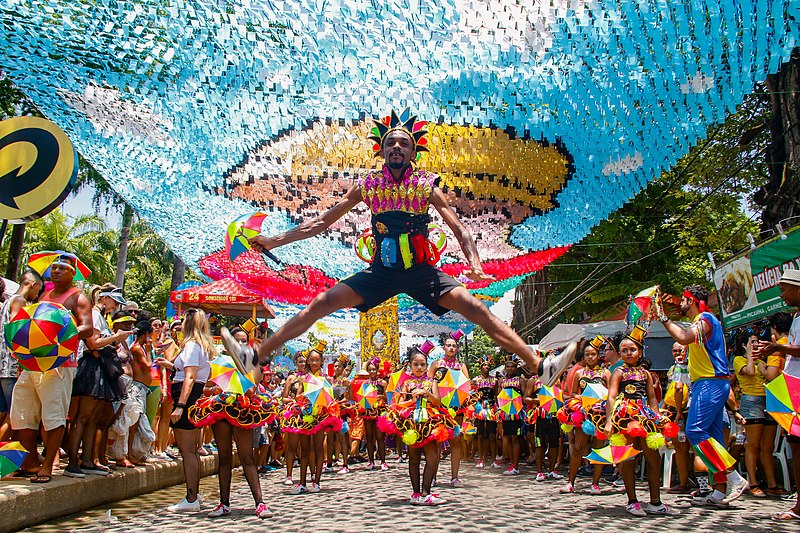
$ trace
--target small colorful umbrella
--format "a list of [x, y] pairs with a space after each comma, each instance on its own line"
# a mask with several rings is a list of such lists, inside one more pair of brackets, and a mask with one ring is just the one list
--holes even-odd
[[4, 327], [5, 342], [21, 366], [27, 370], [43, 372], [56, 368], [67, 362], [77, 349], [79, 344], [77, 325], [71, 312], [60, 304], [49, 302], [40, 302], [22, 308]]
[[231, 261], [233, 261], [241, 254], [251, 249], [249, 239], [254, 237], [260, 234], [264, 219], [268, 216], [266, 212], [259, 211], [244, 215], [239, 217], [228, 226], [225, 238], [225, 245]]
[[0, 442], [0, 477], [5, 476], [19, 469], [29, 452], [18, 442], [13, 441], [11, 442]]
[[302, 377], [303, 389], [303, 394], [308, 400], [313, 412], [319, 412], [320, 408], [324, 408], [334, 402], [334, 396], [332, 387], [328, 380], [321, 376], [315, 376], [308, 374]]
[[523, 408], [522, 396], [521, 396], [520, 392], [512, 388], [504, 388], [498, 393], [497, 400], [499, 409], [508, 416], [514, 416], [519, 415]]
[[391, 374], [387, 379], [386, 394], [388, 404], [392, 404], [395, 393], [410, 376], [404, 369]]
[[617, 446], [609, 445], [602, 448], [592, 450], [585, 458], [592, 464], [603, 464], [616, 465], [631, 459], [642, 452], [629, 445]]
[[51, 251], [45, 250], [31, 255], [28, 262], [29, 266], [43, 277], [50, 278], [50, 266], [61, 256], [66, 256], [75, 260], [76, 272], [74, 280], [79, 281], [85, 281], [91, 273], [91, 270], [83, 263], [74, 254], [60, 250]]
[[584, 390], [581, 396], [582, 407], [587, 410], [596, 404], [607, 399], [608, 389], [603, 384], [597, 383], [589, 383]]
[[789, 435], [800, 436], [800, 377], [782, 374], [766, 385], [766, 410], [778, 423]]
[[631, 296], [626, 319], [627, 324], [631, 328], [636, 324], [645, 321], [649, 323], [648, 319], [654, 298], [658, 292], [658, 286], [653, 286], [639, 292], [635, 296]]
[[226, 392], [232, 394], [244, 394], [251, 388], [255, 386], [255, 380], [251, 373], [246, 375], [240, 371], [235, 363], [229, 355], [219, 355], [210, 362], [211, 370], [210, 379]]
[[366, 381], [360, 384], [357, 391], [354, 391], [354, 399], [363, 409], [367, 410], [372, 409], [376, 406], [379, 399], [379, 392], [376, 386]]
[[471, 392], [471, 382], [461, 370], [453, 369], [448, 369], [438, 386], [442, 404], [447, 407], [457, 409], [461, 407], [469, 397]]
[[537, 393], [540, 407], [547, 413], [556, 413], [563, 404], [563, 397], [561, 389], [556, 386], [543, 386]]

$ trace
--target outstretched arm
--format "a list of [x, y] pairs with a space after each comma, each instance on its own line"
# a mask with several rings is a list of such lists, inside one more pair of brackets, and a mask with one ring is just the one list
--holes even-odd
[[282, 245], [316, 236], [324, 231], [340, 218], [348, 212], [363, 199], [360, 188], [357, 184], [347, 192], [341, 201], [319, 216], [305, 221], [291, 230], [275, 236], [270, 237], [259, 235], [250, 239], [251, 244], [258, 252], [262, 249], [270, 250]]
[[444, 194], [439, 187], [434, 187], [430, 198], [430, 202], [441, 215], [445, 222], [454, 234], [465, 256], [470, 269], [463, 274], [474, 281], [493, 280], [493, 278], [483, 272], [476, 244], [470, 231], [462, 223], [459, 219], [455, 211], [450, 207]]

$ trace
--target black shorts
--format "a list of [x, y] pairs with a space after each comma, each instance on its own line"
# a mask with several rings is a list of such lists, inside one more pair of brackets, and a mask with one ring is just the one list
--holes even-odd
[[353, 289], [365, 302], [355, 308], [361, 312], [365, 312], [398, 294], [405, 293], [419, 302], [436, 315], [441, 316], [450, 310], [438, 305], [439, 298], [453, 289], [464, 286], [453, 278], [427, 263], [423, 263], [415, 266], [408, 270], [398, 270], [386, 267], [381, 264], [375, 264], [339, 282]]
[[523, 424], [522, 420], [505, 420], [502, 422], [503, 432], [503, 436], [521, 436], [522, 424]]
[[476, 433], [478, 437], [487, 438], [496, 438], [497, 432], [497, 421], [475, 420], [474, 422], [476, 429]]
[[[204, 383], [195, 382], [186, 401], [186, 406], [183, 410], [181, 416], [177, 422], [170, 421], [170, 427], [174, 429], [193, 430], [197, 428], [188, 417], [189, 408], [196, 403], [199, 398], [203, 395]], [[174, 403], [178, 403], [183, 385], [183, 382], [173, 382], [171, 386], [171, 393]]]
[[535, 433], [537, 446], [547, 447], [554, 449], [559, 446], [560, 434], [560, 424], [557, 418], [539, 418], [536, 422], [536, 426]]

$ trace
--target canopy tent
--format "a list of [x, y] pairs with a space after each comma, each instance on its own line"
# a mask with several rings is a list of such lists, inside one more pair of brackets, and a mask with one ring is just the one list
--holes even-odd
[[[540, 340], [539, 350], [546, 351], [562, 348], [571, 342], [577, 342], [584, 338], [591, 339], [597, 335], [612, 336], [617, 332], [626, 332], [627, 324], [623, 319], [613, 321], [605, 321], [583, 324], [559, 324]], [[668, 369], [673, 363], [671, 348], [674, 341], [661, 323], [656, 321], [650, 323], [648, 335], [645, 339], [645, 354], [653, 363], [652, 370], [659, 371]], [[688, 327], [690, 323], [679, 323], [683, 327]]]
[[178, 306], [179, 315], [182, 307], [196, 307], [210, 313], [241, 317], [249, 317], [255, 320], [258, 315], [270, 319], [276, 316], [274, 312], [265, 299], [240, 285], [231, 279], [223, 279], [199, 286], [171, 292], [170, 301]]

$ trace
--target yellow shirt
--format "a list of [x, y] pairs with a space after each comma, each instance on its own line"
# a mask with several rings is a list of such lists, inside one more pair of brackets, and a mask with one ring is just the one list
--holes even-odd
[[[782, 372], [785, 364], [785, 356], [782, 354], [769, 355], [766, 362], [766, 367], [778, 367]], [[777, 343], [785, 345], [788, 344], [788, 337], [782, 337], [776, 340]]]
[[764, 384], [764, 378], [755, 364], [754, 367], [755, 375], [751, 376], [741, 373], [742, 369], [747, 366], [747, 359], [742, 356], [736, 356], [733, 361], [733, 367], [740, 385], [742, 394], [757, 396], [765, 396], [766, 392]]

